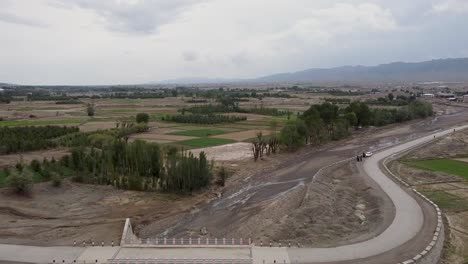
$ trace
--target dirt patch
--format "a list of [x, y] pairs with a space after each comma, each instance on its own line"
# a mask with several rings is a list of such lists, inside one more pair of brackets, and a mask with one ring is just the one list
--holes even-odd
[[192, 149], [191, 152], [197, 155], [203, 150], [207, 156], [208, 160], [225, 161], [235, 161], [247, 159], [254, 157], [251, 150], [251, 143], [244, 143], [240, 142], [238, 143], [228, 144], [224, 145], [204, 148], [196, 149]]
[[141, 215], [147, 215], [154, 211], [161, 216], [186, 210], [195, 203], [206, 198], [206, 194], [197, 196], [187, 197], [166, 194], [148, 193], [117, 190], [109, 186], [99, 186], [79, 184], [64, 181], [63, 186], [59, 188], [53, 187], [48, 182], [35, 185], [31, 197], [20, 197], [13, 194], [6, 188], [0, 189], [0, 224], [2, 228], [0, 232], [0, 243], [15, 243], [33, 245], [72, 245], [74, 240], [81, 244], [85, 240], [88, 244], [92, 241], [99, 242], [104, 241], [108, 244], [119, 241], [126, 216], [137, 222]]
[[42, 161], [45, 157], [49, 160], [53, 158], [57, 160], [66, 155], [70, 152], [66, 149], [51, 149], [49, 150], [44, 150], [28, 152], [18, 154], [0, 155], [0, 168], [8, 167], [16, 165], [17, 163], [21, 161], [24, 163], [29, 164], [32, 160], [37, 159], [35, 160]]
[[[317, 180], [287, 197], [288, 205], [297, 208], [290, 214], [274, 219], [273, 217], [264, 215], [272, 223], [258, 230], [251, 230], [260, 240], [267, 241], [281, 242], [285, 245], [289, 241], [299, 242], [303, 245], [318, 247], [336, 246], [340, 243], [349, 243], [372, 237], [383, 217], [380, 208], [382, 202], [373, 192], [372, 188], [368, 187], [359, 174], [359, 170], [354, 163], [349, 163], [320, 175]], [[279, 204], [271, 204], [270, 211], [275, 211]]]
[[437, 157], [440, 158], [455, 158], [461, 156], [466, 156], [468, 153], [468, 131], [465, 130], [460, 132], [456, 132], [442, 138], [436, 142], [411, 153], [404, 158], [409, 159], [425, 159]]
[[411, 185], [423, 185], [432, 183], [445, 182], [458, 181], [462, 180], [459, 177], [440, 172], [434, 172], [423, 170], [415, 169], [401, 163], [397, 161], [394, 161], [389, 164], [389, 168], [397, 173], [397, 175], [401, 175], [402, 178]]
[[450, 253], [446, 254], [446, 258], [444, 263], [450, 264], [455, 263], [465, 263], [468, 258], [468, 220], [468, 212], [461, 212], [463, 213], [446, 214], [447, 222], [450, 227], [449, 240], [449, 245], [446, 246], [446, 250]]

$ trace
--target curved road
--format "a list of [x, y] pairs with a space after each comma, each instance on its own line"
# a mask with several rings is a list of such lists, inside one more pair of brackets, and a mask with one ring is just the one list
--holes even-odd
[[[366, 258], [378, 255], [399, 247], [414, 238], [422, 229], [424, 222], [424, 216], [421, 207], [415, 199], [392, 180], [380, 169], [379, 164], [385, 158], [400, 152], [405, 151], [430, 141], [435, 137], [443, 136], [452, 132], [453, 128], [446, 130], [431, 134], [381, 151], [366, 159], [363, 163], [363, 169], [382, 189], [393, 202], [396, 214], [390, 226], [381, 234], [369, 240], [353, 244], [330, 248], [277, 248], [253, 247], [251, 253], [254, 263], [261, 263], [265, 260], [269, 262], [274, 259], [281, 263], [285, 261], [289, 263], [306, 263], [335, 262], [353, 260]], [[0, 261], [13, 261], [39, 263], [50, 263], [52, 259], [63, 260], [70, 262], [76, 259], [95, 262], [95, 260], [104, 261], [113, 257], [123, 258], [130, 257], [137, 257], [144, 251], [146, 257], [150, 254], [153, 259], [164, 254], [164, 249], [149, 249], [110, 247], [94, 247], [90, 248], [68, 247], [40, 247], [0, 244]], [[190, 258], [197, 249], [179, 249], [176, 257], [185, 258]], [[242, 255], [242, 249], [233, 249], [226, 258]], [[468, 125], [456, 127], [457, 130], [468, 128]], [[421, 245], [422, 249], [427, 245]]]

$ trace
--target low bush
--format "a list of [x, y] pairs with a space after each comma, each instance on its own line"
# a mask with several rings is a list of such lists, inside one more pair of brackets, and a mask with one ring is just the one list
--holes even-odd
[[31, 191], [33, 184], [32, 173], [28, 170], [25, 169], [20, 172], [15, 170], [11, 171], [10, 174], [7, 179], [7, 185], [11, 188], [17, 193], [20, 194], [27, 194]]

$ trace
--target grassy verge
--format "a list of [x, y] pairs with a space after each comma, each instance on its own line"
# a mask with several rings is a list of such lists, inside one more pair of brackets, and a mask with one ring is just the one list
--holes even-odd
[[434, 202], [441, 208], [448, 211], [455, 212], [455, 213], [460, 212], [467, 211], [468, 209], [468, 204], [464, 199], [457, 196], [444, 191], [438, 191], [427, 191], [422, 193], [425, 195]]
[[453, 160], [447, 159], [430, 159], [428, 160], [419, 160], [403, 161], [403, 163], [413, 167], [426, 170], [443, 172], [463, 177], [468, 180], [468, 163], [460, 161]]
[[55, 119], [53, 120], [12, 120], [0, 121], [0, 126], [21, 126], [42, 125], [47, 125], [62, 124], [66, 124], [81, 123], [87, 120], [83, 119]]
[[186, 145], [196, 147], [205, 147], [214, 146], [232, 143], [236, 142], [236, 141], [228, 139], [218, 138], [214, 138], [202, 137], [204, 138], [199, 138], [181, 141], [178, 141], [177, 144]]
[[215, 135], [224, 134], [226, 133], [226, 131], [219, 129], [211, 129], [207, 128], [209, 129], [205, 129], [191, 130], [181, 131], [170, 133], [168, 134], [173, 135], [191, 136], [196, 137], [206, 137]]

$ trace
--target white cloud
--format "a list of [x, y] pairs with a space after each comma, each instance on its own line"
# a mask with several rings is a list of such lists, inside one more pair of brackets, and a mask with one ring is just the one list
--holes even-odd
[[468, 12], [468, 1], [466, 0], [444, 0], [433, 4], [432, 10], [436, 13], [443, 13], [447, 12], [454, 13], [464, 13]]
[[44, 23], [40, 21], [23, 17], [13, 14], [6, 12], [0, 12], [0, 22], [4, 22], [9, 23], [21, 25], [36, 27], [47, 27], [47, 24]]
[[[0, 12], [9, 14], [0, 18], [0, 33], [2, 37], [0, 52], [0, 82], [58, 84], [62, 83], [79, 84], [138, 83], [188, 76], [227, 77], [252, 77], [277, 72], [299, 70], [311, 67], [327, 67], [348, 64], [375, 64], [399, 60], [411, 61], [444, 56], [463, 56], [468, 39], [467, 18], [455, 15], [447, 16], [422, 15], [433, 9], [431, 2], [424, 0], [407, 1], [403, 0], [335, 0], [155, 0], [101, 0], [97, 1], [87, 0], [0, 0]], [[439, 4], [455, 1], [438, 1]], [[37, 27], [42, 24], [48, 27]]]
[[144, 34], [154, 33], [161, 26], [177, 19], [180, 13], [197, 3], [195, 0], [101, 0], [97, 1], [93, 0], [58, 0], [54, 4], [65, 8], [76, 7], [91, 10], [99, 16], [99, 22], [104, 24], [111, 30], [129, 33]]
[[198, 56], [199, 55], [195, 52], [193, 51], [186, 51], [182, 53], [183, 59], [186, 61], [193, 61], [197, 60]]

